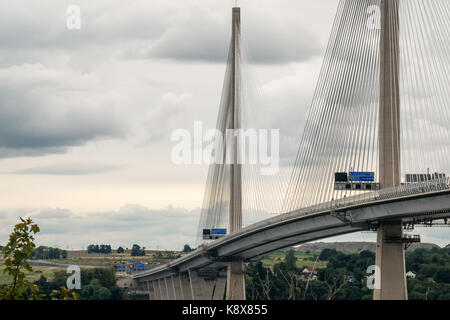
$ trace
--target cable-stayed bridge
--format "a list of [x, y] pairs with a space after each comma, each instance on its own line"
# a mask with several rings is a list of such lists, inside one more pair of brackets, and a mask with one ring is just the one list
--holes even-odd
[[[450, 123], [449, 94], [450, 5], [447, 0], [340, 0], [320, 74], [295, 161], [287, 178], [282, 174], [269, 178], [260, 176], [258, 165], [245, 164], [238, 160], [245, 141], [235, 136], [230, 136], [220, 152], [215, 152], [215, 161], [210, 165], [197, 237], [199, 249], [168, 264], [134, 275], [136, 287], [149, 293], [152, 299], [245, 299], [245, 263], [278, 249], [323, 238], [365, 230], [377, 231], [376, 271], [379, 287], [374, 290], [374, 299], [407, 299], [404, 251], [406, 246], [417, 239], [404, 233], [404, 227], [423, 224], [432, 225], [435, 220], [450, 218], [450, 179], [444, 175], [449, 172]], [[252, 128], [244, 88], [243, 60], [240, 8], [232, 8], [232, 36], [217, 124], [219, 132]], [[227, 235], [217, 240], [202, 242], [202, 231], [226, 227]], [[260, 213], [270, 213], [273, 217], [248, 225], [245, 218]]]

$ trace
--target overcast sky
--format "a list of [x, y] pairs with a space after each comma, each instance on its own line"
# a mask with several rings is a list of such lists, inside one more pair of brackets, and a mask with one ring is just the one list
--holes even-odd
[[[84, 247], [91, 243], [106, 243], [130, 247], [134, 242], [149, 248], [178, 249], [185, 243], [194, 243], [207, 169], [206, 165], [174, 165], [170, 160], [172, 130], [179, 128], [192, 130], [194, 121], [201, 120], [207, 128], [214, 127], [219, 106], [231, 29], [231, 9], [235, 0], [160, 0], [121, 1], [117, 0], [50, 0], [42, 1], [16, 0], [0, 2], [0, 243], [4, 243], [19, 216], [32, 216], [41, 227], [38, 244], [75, 248]], [[296, 0], [240, 0], [239, 4], [242, 8], [242, 33], [252, 58], [249, 70], [263, 105], [260, 110], [275, 124], [279, 124], [288, 140], [283, 148], [286, 156], [295, 155], [302, 126], [312, 97], [337, 5], [337, 0], [300, 1]], [[69, 30], [66, 26], [68, 5], [81, 7], [81, 30]], [[448, 235], [442, 230], [424, 232], [423, 240], [444, 245], [448, 243]], [[336, 238], [343, 240], [375, 240], [374, 235], [355, 235]]]

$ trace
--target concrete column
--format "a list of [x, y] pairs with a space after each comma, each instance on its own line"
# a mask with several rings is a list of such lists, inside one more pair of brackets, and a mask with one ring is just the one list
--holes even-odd
[[203, 286], [204, 291], [202, 293], [202, 300], [212, 300], [213, 298], [213, 294], [216, 282], [215, 280], [211, 280], [207, 279], [209, 280], [204, 280], [204, 288]]
[[185, 300], [193, 300], [193, 296], [192, 294], [190, 282], [188, 273], [180, 273], [179, 276], [180, 286], [182, 294], [182, 299]]
[[158, 280], [154, 280], [152, 281], [153, 285], [153, 286], [155, 290], [155, 300], [162, 300], [162, 293], [159, 285], [159, 281]]
[[172, 276], [164, 278], [166, 282], [168, 293], [168, 299], [171, 300], [175, 300], [175, 297], [174, 288]]
[[380, 289], [374, 289], [374, 300], [407, 300], [407, 293], [405, 259], [403, 244], [399, 242], [390, 243], [389, 239], [401, 239], [403, 236], [403, 231], [402, 224], [398, 222], [386, 222], [381, 224], [377, 234], [376, 264], [380, 269]]
[[181, 288], [180, 280], [180, 276], [178, 275], [174, 276], [172, 276], [172, 282], [174, 294], [174, 299], [177, 300], [183, 300], [183, 296]]
[[189, 270], [189, 275], [192, 295], [194, 300], [211, 300], [214, 286], [214, 281], [209, 280], [205, 281], [202, 277], [198, 276], [197, 272], [194, 270]]
[[227, 280], [226, 274], [219, 274], [217, 278], [216, 279], [215, 287], [214, 291], [213, 300], [223, 300], [224, 298], [226, 283], [226, 278]]
[[[399, 33], [398, 0], [381, 0], [380, 67], [380, 96], [379, 119], [379, 179], [381, 188], [387, 188], [400, 185], [400, 107], [399, 84]], [[405, 263], [403, 244], [399, 241], [395, 243], [387, 243], [385, 239], [392, 238], [402, 239], [403, 235], [401, 220], [396, 222], [381, 222], [377, 234], [376, 264], [379, 268], [380, 289], [374, 289], [374, 300], [407, 300]]]
[[158, 279], [159, 286], [161, 291], [161, 300], [168, 300], [168, 296], [167, 289], [164, 279]]
[[229, 300], [246, 300], [245, 291], [245, 277], [244, 266], [243, 262], [239, 261], [235, 261], [228, 264], [227, 276], [226, 299]]
[[152, 300], [157, 300], [156, 295], [155, 289], [153, 281], [149, 281], [148, 283], [149, 291], [149, 298]]
[[[240, 97], [240, 91], [238, 77], [240, 65], [239, 66], [240, 34], [240, 27], [241, 23], [240, 14], [240, 8], [234, 7], [232, 10], [232, 39], [231, 43], [232, 49], [232, 63], [231, 92], [230, 125], [230, 129], [239, 129], [241, 126], [238, 120]], [[238, 144], [235, 137], [232, 141], [233, 161], [230, 167], [230, 201], [229, 224], [229, 233], [233, 233], [239, 231], [242, 227], [242, 185], [241, 166], [238, 162], [237, 156]], [[237, 299], [241, 300], [245, 299], [245, 279], [243, 263], [238, 261], [229, 263], [227, 277], [227, 291], [226, 298], [233, 300]]]
[[199, 278], [197, 275], [196, 271], [190, 270], [188, 270], [189, 278], [190, 282], [191, 292], [193, 299], [194, 300], [201, 300], [201, 295], [203, 283], [203, 279]]
[[[163, 278], [163, 284], [166, 291], [166, 300], [172, 300], [171, 297], [170, 289], [171, 287], [168, 282], [168, 279], [167, 278]], [[170, 279], [169, 280], [170, 282]]]
[[149, 281], [145, 281], [144, 283], [144, 287], [147, 293], [148, 293], [149, 299], [150, 300], [154, 300], [154, 298], [152, 296], [153, 292], [151, 286], [151, 282]]

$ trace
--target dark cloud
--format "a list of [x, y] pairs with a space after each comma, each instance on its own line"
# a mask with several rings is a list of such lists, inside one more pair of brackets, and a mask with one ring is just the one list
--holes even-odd
[[[51, 153], [64, 153], [67, 147], [82, 145], [91, 140], [124, 137], [125, 133], [124, 125], [115, 112], [114, 102], [110, 102], [107, 98], [94, 94], [91, 87], [81, 88], [71, 87], [70, 81], [73, 75], [67, 75], [67, 79], [61, 74], [49, 70], [40, 65], [22, 65], [0, 70], [0, 157], [6, 157], [40, 155]], [[72, 80], [83, 80], [82, 77]]]

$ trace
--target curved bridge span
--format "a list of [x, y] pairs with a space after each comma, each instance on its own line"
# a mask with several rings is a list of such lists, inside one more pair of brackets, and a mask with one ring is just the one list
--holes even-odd
[[168, 264], [153, 269], [138, 273], [133, 276], [136, 287], [149, 293], [151, 299], [222, 299], [225, 286], [222, 272], [230, 261], [249, 261], [279, 249], [324, 238], [366, 230], [375, 230], [380, 222], [401, 221], [405, 225], [450, 218], [450, 178], [438, 182], [396, 187], [329, 202], [283, 214], [259, 222], [221, 239], [204, 245], [195, 251]]

